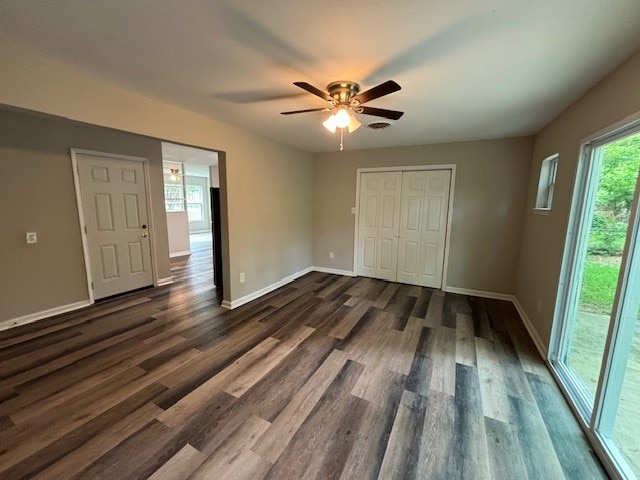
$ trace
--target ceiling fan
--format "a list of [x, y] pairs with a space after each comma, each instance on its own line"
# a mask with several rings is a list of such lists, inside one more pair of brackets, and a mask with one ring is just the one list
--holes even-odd
[[397, 120], [403, 116], [404, 112], [364, 106], [365, 103], [400, 90], [402, 88], [396, 82], [389, 80], [361, 93], [359, 84], [352, 81], [337, 81], [329, 84], [326, 92], [305, 82], [294, 82], [295, 85], [323, 99], [329, 103], [328, 107], [282, 112], [281, 115], [287, 115], [321, 111], [332, 112], [332, 115], [322, 123], [332, 134], [338, 127], [342, 132], [345, 127], [351, 133], [361, 126], [354, 113], [369, 115]]

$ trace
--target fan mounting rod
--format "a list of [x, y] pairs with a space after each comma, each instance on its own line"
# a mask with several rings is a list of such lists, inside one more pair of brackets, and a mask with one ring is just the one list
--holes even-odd
[[334, 99], [337, 104], [350, 104], [351, 99], [359, 93], [360, 87], [358, 83], [351, 81], [347, 81], [343, 80], [330, 83], [327, 87], [329, 95]]

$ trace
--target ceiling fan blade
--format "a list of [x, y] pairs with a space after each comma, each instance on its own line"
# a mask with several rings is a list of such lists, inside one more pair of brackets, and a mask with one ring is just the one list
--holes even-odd
[[303, 113], [312, 112], [324, 111], [328, 111], [329, 109], [322, 107], [323, 108], [318, 108], [301, 110], [293, 111], [281, 112], [282, 115], [287, 115]]
[[294, 86], [295, 85], [327, 101], [331, 101], [332, 99], [327, 92], [325, 92], [313, 86], [306, 82], [294, 82]]
[[389, 94], [401, 90], [401, 86], [394, 81], [390, 80], [381, 84], [366, 91], [355, 96], [354, 98], [360, 102], [361, 105], [372, 100]]
[[401, 118], [404, 114], [404, 112], [397, 111], [377, 108], [372, 107], [362, 106], [357, 109], [357, 112], [363, 114], [376, 116], [390, 119], [397, 120]]

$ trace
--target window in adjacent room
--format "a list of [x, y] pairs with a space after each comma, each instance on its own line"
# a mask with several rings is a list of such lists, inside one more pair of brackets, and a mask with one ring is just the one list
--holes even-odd
[[551, 210], [553, 196], [556, 179], [557, 166], [558, 160], [558, 153], [545, 159], [542, 163], [538, 188], [537, 193], [535, 210]]
[[163, 162], [164, 183], [165, 203], [166, 212], [178, 212], [186, 210], [185, 201], [185, 189], [183, 181], [184, 172], [182, 163]]

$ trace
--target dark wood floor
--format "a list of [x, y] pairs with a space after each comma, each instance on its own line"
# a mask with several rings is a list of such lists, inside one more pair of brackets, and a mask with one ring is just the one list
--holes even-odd
[[191, 258], [173, 262], [174, 284], [125, 296], [79, 311], [0, 333], [0, 478], [191, 479], [475, 479], [589, 479], [606, 477], [510, 303], [463, 296], [382, 281], [314, 273], [234, 311], [222, 310], [211, 286], [211, 254], [203, 243]]

